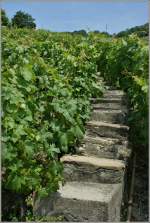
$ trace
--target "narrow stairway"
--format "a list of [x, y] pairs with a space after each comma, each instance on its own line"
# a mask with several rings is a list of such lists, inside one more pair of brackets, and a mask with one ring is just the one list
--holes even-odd
[[65, 185], [61, 186], [58, 192], [52, 196], [42, 200], [37, 200], [35, 208], [35, 213], [39, 215], [56, 216], [63, 215], [66, 221], [73, 221], [82, 222], [87, 221], [102, 222], [106, 221], [115, 222], [113, 221], [120, 222], [120, 212], [124, 186], [124, 179], [126, 172], [127, 162], [130, 156], [131, 151], [128, 144], [128, 132], [129, 128], [126, 124], [128, 110], [126, 96], [122, 91], [116, 90], [108, 91], [104, 94], [103, 98], [91, 99], [93, 110], [91, 120], [87, 123], [86, 134], [79, 148], [77, 148], [77, 155], [64, 155], [61, 159], [64, 165], [64, 178], [66, 182]]

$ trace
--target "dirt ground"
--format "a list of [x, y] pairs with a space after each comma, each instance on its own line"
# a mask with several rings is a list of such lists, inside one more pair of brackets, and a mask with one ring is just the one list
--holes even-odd
[[136, 162], [135, 177], [134, 190], [133, 201], [132, 216], [131, 221], [139, 222], [149, 222], [149, 199], [149, 180], [148, 161], [148, 153], [145, 152], [141, 150], [137, 154]]

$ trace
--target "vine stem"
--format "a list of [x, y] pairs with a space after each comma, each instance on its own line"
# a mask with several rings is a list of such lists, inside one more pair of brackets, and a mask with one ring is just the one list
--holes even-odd
[[36, 193], [37, 192], [33, 191], [32, 196], [32, 205], [33, 211], [34, 213], [35, 203], [36, 197]]
[[20, 214], [21, 220], [24, 220], [25, 214], [26, 211], [24, 202], [23, 197], [21, 197], [20, 202]]
[[131, 218], [132, 211], [133, 201], [134, 186], [135, 176], [136, 161], [136, 154], [135, 152], [133, 159], [133, 169], [131, 179], [130, 194], [129, 193], [128, 207], [127, 222], [130, 222]]

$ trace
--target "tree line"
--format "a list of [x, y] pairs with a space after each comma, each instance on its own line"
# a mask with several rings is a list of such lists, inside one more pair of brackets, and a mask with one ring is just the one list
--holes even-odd
[[17, 11], [16, 13], [10, 21], [9, 18], [8, 18], [4, 9], [1, 9], [1, 25], [4, 26], [12, 27], [23, 28], [36, 28], [36, 26], [35, 19], [29, 14], [21, 11]]
[[[21, 28], [36, 28], [36, 26], [35, 19], [29, 14], [21, 11], [17, 11], [13, 18], [10, 20], [9, 20], [4, 9], [1, 9], [1, 22], [2, 26], [14, 27]], [[135, 34], [139, 37], [148, 37], [149, 33], [149, 24], [147, 23], [145, 24], [140, 26], [136, 26], [129, 29], [127, 29], [116, 34], [113, 34], [113, 36], [119, 37], [125, 37], [129, 35], [134, 33]], [[79, 34], [85, 36], [87, 36], [88, 33], [83, 29], [81, 30], [70, 32], [66, 32], [74, 35], [75, 34]], [[104, 34], [107, 36], [112, 36], [112, 35], [107, 32], [101, 32], [97, 30], [96, 30], [92, 33], [99, 34], [97, 33]]]
[[138, 26], [133, 27], [129, 29], [127, 29], [124, 31], [119, 32], [116, 36], [118, 37], [122, 37], [127, 36], [134, 33], [135, 35], [136, 33], [138, 37], [147, 37], [149, 34], [149, 23], [145, 23], [144, 25]]

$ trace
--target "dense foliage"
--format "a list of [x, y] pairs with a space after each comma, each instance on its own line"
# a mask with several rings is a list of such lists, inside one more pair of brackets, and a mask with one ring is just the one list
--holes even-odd
[[132, 36], [122, 39], [104, 38], [104, 35], [90, 33], [85, 37], [81, 35], [77, 35], [53, 33], [46, 31], [40, 30], [14, 29], [4, 29], [2, 35], [2, 107], [3, 111], [2, 124], [2, 130], [3, 134], [2, 143], [3, 148], [2, 153], [2, 184], [3, 188], [19, 193], [25, 197], [29, 203], [30, 199], [35, 192], [39, 195], [43, 196], [58, 189], [58, 181], [62, 180], [61, 173], [63, 168], [58, 159], [65, 153], [72, 152], [84, 134], [84, 126], [90, 115], [90, 97], [98, 97], [102, 95], [103, 88], [102, 77], [107, 84], [120, 88], [128, 93], [131, 110], [129, 121], [131, 128], [132, 142], [147, 145], [148, 121], [148, 46], [136, 36]]
[[84, 132], [84, 124], [88, 117], [90, 112], [90, 105], [89, 101], [90, 97], [102, 95], [102, 86], [101, 81], [97, 81], [97, 68], [95, 60], [95, 49], [92, 45], [89, 47], [88, 41], [81, 37], [73, 38], [67, 35], [62, 36], [54, 35], [45, 31], [33, 31], [32, 34], [29, 30], [15, 29], [10, 30], [3, 30], [2, 41], [2, 55], [3, 59], [2, 64], [2, 93], [3, 115], [2, 119], [3, 143], [2, 161], [3, 169], [3, 185], [5, 189], [16, 191], [27, 196], [34, 192], [38, 192], [38, 195], [43, 196], [57, 189], [58, 183], [61, 179], [62, 166], [59, 162], [59, 156], [70, 151], [83, 136]]
[[1, 25], [4, 26], [9, 26], [10, 24], [9, 20], [4, 9], [1, 9]]
[[33, 17], [29, 14], [21, 11], [17, 11], [15, 15], [13, 16], [12, 21], [12, 26], [19, 28], [36, 28], [35, 20], [36, 19], [32, 18]]
[[127, 93], [129, 100], [131, 110], [129, 119], [128, 120], [131, 127], [130, 135], [132, 143], [142, 145], [148, 145], [148, 60], [148, 46], [145, 42], [134, 35], [132, 35], [127, 38], [121, 39], [115, 39], [109, 42], [103, 42], [97, 44], [97, 49], [103, 52], [99, 58], [98, 65], [102, 75], [107, 83], [112, 86], [123, 89]]
[[149, 23], [147, 23], [145, 24], [140, 26], [136, 26], [132, 28], [128, 29], [127, 29], [124, 31], [119, 32], [116, 36], [119, 37], [127, 37], [128, 35], [135, 34], [140, 37], [148, 37], [149, 35]]

